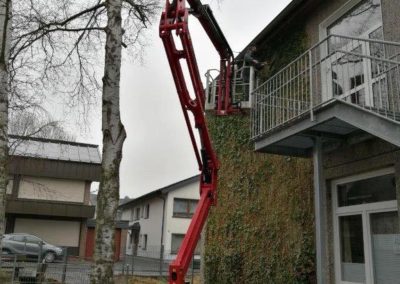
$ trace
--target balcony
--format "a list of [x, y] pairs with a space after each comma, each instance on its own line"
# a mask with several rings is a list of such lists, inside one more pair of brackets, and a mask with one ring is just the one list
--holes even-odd
[[95, 206], [87, 205], [79, 203], [65, 202], [60, 202], [44, 200], [18, 199], [8, 199], [6, 205], [6, 213], [10, 214], [33, 215], [42, 216], [67, 217], [72, 218], [93, 218], [95, 211]]
[[335, 142], [348, 138], [361, 132], [381, 138], [395, 145], [400, 146], [400, 43], [373, 39], [355, 38], [335, 35], [331, 35], [313, 47], [259, 86], [253, 91], [251, 135], [256, 151], [296, 156], [310, 156], [315, 137], [324, 137], [324, 141]]

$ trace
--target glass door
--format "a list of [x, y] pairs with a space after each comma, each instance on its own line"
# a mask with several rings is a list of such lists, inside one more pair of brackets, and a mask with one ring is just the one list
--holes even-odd
[[343, 281], [357, 283], [366, 283], [364, 242], [363, 231], [363, 219], [361, 214], [341, 216], [339, 218], [340, 243], [341, 267], [340, 266], [341, 273], [341, 280]]
[[391, 212], [382, 212], [369, 214], [370, 224], [372, 256], [374, 283], [377, 284], [400, 283], [400, 242], [399, 219], [398, 211], [393, 211]]
[[[347, 46], [342, 46], [341, 49], [343, 52], [336, 52], [332, 57], [331, 69], [332, 83], [332, 93], [333, 97], [338, 97], [351, 103], [363, 105], [370, 105], [370, 91], [366, 83], [368, 67], [366, 60], [359, 56], [361, 54], [366, 54], [366, 48], [364, 43], [358, 42], [352, 42]], [[349, 52], [348, 55], [344, 52]]]
[[387, 169], [339, 180], [332, 182], [332, 194], [334, 221], [334, 239], [335, 271], [336, 283], [347, 284], [363, 283], [368, 284], [400, 284], [400, 238], [395, 179], [393, 170]]
[[[326, 60], [327, 75], [325, 88], [328, 93], [326, 97], [331, 98], [339, 98], [351, 103], [371, 107], [385, 102], [385, 92], [386, 82], [382, 77], [379, 71], [379, 60], [370, 59], [382, 52], [382, 46], [378, 44], [357, 40], [358, 38], [373, 39], [383, 39], [382, 18], [381, 5], [380, 0], [365, 0], [360, 2], [345, 13], [341, 15], [326, 28], [326, 35], [336, 35], [340, 37], [333, 36], [328, 43], [328, 56]], [[342, 38], [339, 36], [345, 36], [350, 38]]]

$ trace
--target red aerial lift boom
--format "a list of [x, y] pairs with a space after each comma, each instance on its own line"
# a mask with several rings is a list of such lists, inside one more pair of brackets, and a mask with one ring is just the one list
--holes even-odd
[[[169, 284], [184, 284], [185, 275], [191, 262], [194, 251], [211, 206], [216, 204], [216, 195], [218, 162], [206, 124], [204, 108], [205, 96], [188, 28], [188, 18], [190, 13], [197, 17], [220, 56], [220, 69], [216, 110], [216, 115], [226, 115], [233, 111], [231, 103], [231, 81], [233, 61], [233, 53], [226, 39], [216, 21], [209, 6], [202, 4], [200, 0], [166, 0], [166, 5], [161, 17], [159, 33], [165, 48], [181, 105], [201, 174], [200, 185], [200, 199], [190, 225], [174, 262], [169, 267]], [[185, 79], [181, 63], [185, 59], [194, 91], [194, 98], [191, 97]], [[193, 114], [195, 127], [199, 130], [200, 144], [200, 150], [194, 135], [189, 115], [189, 111]], [[182, 48], [178, 49], [175, 43], [175, 36], [180, 39]], [[186, 7], [188, 2], [190, 8]]]

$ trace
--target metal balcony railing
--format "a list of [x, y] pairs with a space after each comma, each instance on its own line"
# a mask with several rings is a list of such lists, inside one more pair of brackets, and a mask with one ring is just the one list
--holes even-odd
[[324, 40], [318, 43], [256, 88], [252, 94], [252, 120], [251, 133], [254, 140], [296, 120], [308, 116], [313, 120], [315, 110], [335, 100], [340, 100], [375, 114], [400, 123], [400, 43], [373, 39], [356, 38], [344, 36], [330, 35]]

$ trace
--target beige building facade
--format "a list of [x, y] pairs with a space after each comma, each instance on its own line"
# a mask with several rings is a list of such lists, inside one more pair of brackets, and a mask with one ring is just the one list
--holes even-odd
[[6, 233], [26, 233], [35, 235], [52, 244], [67, 248], [70, 255], [84, 256], [85, 252], [87, 228], [86, 221], [94, 216], [95, 207], [90, 204], [90, 194], [91, 182], [100, 180], [101, 160], [97, 145], [79, 143], [46, 139], [11, 136], [10, 178], [6, 214], [7, 222]]

